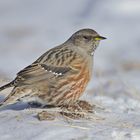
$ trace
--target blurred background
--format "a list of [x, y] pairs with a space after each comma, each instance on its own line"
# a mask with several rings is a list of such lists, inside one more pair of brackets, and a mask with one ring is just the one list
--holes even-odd
[[[45, 0], [0, 0], [0, 76], [3, 78], [13, 79], [16, 75], [17, 72], [33, 62], [43, 53], [49, 49], [62, 43], [65, 41], [76, 31], [83, 28], [90, 28], [94, 29], [101, 35], [107, 37], [107, 40], [102, 41], [100, 45], [95, 54], [94, 73], [94, 77], [90, 83], [87, 91], [92, 91], [93, 88], [96, 94], [98, 86], [105, 87], [110, 89], [109, 92], [112, 93], [112, 89], [115, 90], [113, 93], [123, 91], [131, 92], [133, 94], [140, 91], [140, 86], [139, 88], [140, 80], [140, 0], [105, 0], [107, 1], [101, 0]], [[102, 92], [106, 92], [109, 94], [107, 90]], [[121, 90], [125, 88], [127, 90]]]

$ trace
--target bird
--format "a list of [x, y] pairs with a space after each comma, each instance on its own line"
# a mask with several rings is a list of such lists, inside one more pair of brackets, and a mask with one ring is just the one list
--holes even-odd
[[13, 87], [11, 92], [0, 104], [1, 106], [5, 106], [13, 104], [19, 101], [24, 100], [28, 101], [33, 100], [43, 105], [62, 106], [69, 105], [73, 104], [78, 101], [83, 94], [92, 76], [93, 63], [93, 59], [95, 51], [98, 46], [100, 41], [106, 39], [105, 37], [101, 36], [93, 29], [86, 28], [80, 30], [76, 32], [66, 41], [62, 44], [55, 47], [49, 50], [42, 55], [35, 61], [30, 65], [26, 67], [22, 70], [18, 72], [15, 79], [9, 83], [1, 87], [0, 86], [0, 91], [1, 91], [7, 88]]

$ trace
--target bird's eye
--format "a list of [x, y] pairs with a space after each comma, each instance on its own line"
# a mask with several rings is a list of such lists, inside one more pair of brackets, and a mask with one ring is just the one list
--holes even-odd
[[87, 36], [83, 36], [84, 39], [88, 40], [90, 38]]

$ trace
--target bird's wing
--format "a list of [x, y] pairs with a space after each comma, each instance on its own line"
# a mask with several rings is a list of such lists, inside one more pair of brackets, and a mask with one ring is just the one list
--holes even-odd
[[51, 81], [56, 80], [56, 78], [66, 75], [66, 73], [70, 72], [71, 71], [73, 70], [69, 67], [63, 67], [51, 66], [44, 64], [34, 64], [36, 65], [31, 65], [27, 67], [18, 73], [17, 76], [16, 80], [18, 85], [30, 84], [34, 84], [38, 82], [45, 81], [43, 80], [48, 80], [48, 82]]
[[52, 65], [61, 66], [66, 66], [71, 62], [76, 59], [77, 55], [78, 55], [74, 50], [70, 49], [71, 46], [68, 47], [64, 46], [59, 46], [50, 50], [45, 53], [34, 62], [34, 64], [37, 63]]
[[[69, 64], [73, 62], [71, 61], [74, 61], [73, 57], [75, 57], [75, 53], [69, 50], [58, 51], [58, 49], [55, 53], [55, 50], [51, 51], [50, 49], [50, 51], [43, 55], [36, 61], [32, 64], [20, 71], [17, 75], [16, 81], [18, 85], [31, 84], [33, 84], [42, 81], [46, 80], [51, 82], [56, 81], [57, 78], [67, 75], [69, 73], [75, 73], [76, 71], [76, 69], [75, 69]], [[74, 54], [71, 54], [72, 53]]]

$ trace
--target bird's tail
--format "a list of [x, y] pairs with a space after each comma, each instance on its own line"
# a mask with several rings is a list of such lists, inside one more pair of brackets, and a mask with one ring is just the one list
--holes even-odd
[[14, 81], [13, 81], [9, 83], [1, 87], [0, 86], [0, 91], [5, 90], [3, 89], [9, 88], [14, 86]]

